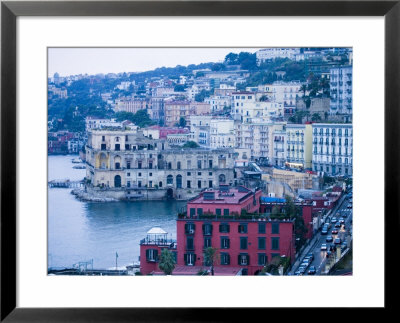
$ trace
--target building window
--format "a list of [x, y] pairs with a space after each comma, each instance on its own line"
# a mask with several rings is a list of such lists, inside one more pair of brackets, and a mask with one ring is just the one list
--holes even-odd
[[116, 151], [120, 151], [120, 144], [115, 144], [115, 149]]
[[156, 249], [147, 249], [146, 252], [146, 261], [151, 262], [156, 262], [158, 259], [158, 250]]
[[151, 162], [149, 162], [149, 169], [152, 169], [153, 167], [153, 163]]
[[172, 165], [171, 162], [168, 162], [168, 167], [167, 165], [168, 169], [172, 169]]
[[258, 249], [264, 250], [265, 248], [266, 250], [266, 238], [264, 237], [258, 237]]
[[230, 232], [230, 228], [229, 224], [223, 223], [222, 222], [219, 226], [219, 232], [224, 233], [228, 233]]
[[279, 234], [279, 225], [281, 224], [277, 223], [272, 223], [272, 228], [271, 233], [274, 234]]
[[279, 250], [279, 237], [272, 237], [271, 240], [271, 249], [274, 250]]
[[186, 243], [187, 241], [186, 246], [186, 250], [194, 250], [194, 241], [193, 236], [187, 236]]
[[185, 233], [188, 234], [194, 234], [195, 232], [195, 224], [193, 223], [186, 223], [185, 226]]
[[240, 249], [247, 249], [248, 244], [248, 240], [247, 237], [240, 237]]
[[187, 188], [191, 188], [191, 182], [189, 179], [187, 182]]
[[211, 180], [209, 180], [209, 188], [212, 188], [213, 186], [213, 181]]
[[142, 167], [142, 163], [140, 160], [138, 163], [138, 169], [141, 169]]
[[101, 144], [101, 150], [106, 150], [106, 144]]
[[184, 254], [184, 259], [185, 265], [192, 266], [196, 265], [195, 264], [196, 256], [194, 253], [186, 253], [188, 254]]
[[202, 208], [198, 208], [197, 211], [197, 215], [200, 215], [198, 216], [203, 215], [203, 209]]
[[238, 265], [245, 266], [249, 265], [250, 264], [249, 261], [249, 255], [246, 253], [242, 253], [244, 254], [239, 254], [238, 257]]
[[229, 209], [224, 209], [223, 212], [224, 217], [225, 216], [229, 216]]
[[211, 243], [211, 237], [204, 237], [204, 249], [208, 248], [212, 246]]
[[177, 175], [176, 178], [176, 187], [178, 188], [182, 188], [182, 177], [181, 175]]
[[180, 170], [181, 168], [181, 163], [179, 160], [177, 163], [177, 169]]
[[230, 247], [230, 239], [227, 237], [222, 237], [221, 235], [221, 249], [229, 249]]
[[200, 190], [201, 186], [201, 180], [198, 180], [198, 187]]
[[220, 216], [221, 214], [221, 209], [220, 208], [216, 208], [216, 212], [215, 210], [217, 216]]
[[162, 186], [162, 181], [160, 181], [158, 186], [161, 188]]
[[239, 224], [238, 229], [238, 233], [247, 233], [247, 224]]
[[213, 228], [212, 224], [208, 223], [207, 224], [203, 224], [202, 227], [203, 231], [203, 235], [212, 235]]
[[191, 176], [191, 172], [187, 172], [187, 176]]
[[259, 253], [258, 256], [258, 265], [263, 266], [267, 264], [267, 257], [265, 253]]
[[191, 217], [195, 216], [196, 212], [196, 209], [194, 208], [190, 208], [190, 215]]
[[220, 253], [220, 261], [221, 265], [229, 265], [230, 263], [230, 255], [227, 253]]
[[172, 185], [173, 183], [173, 176], [172, 175], [168, 175], [167, 178], [167, 185]]
[[209, 168], [212, 168], [213, 166], [213, 161], [211, 160], [209, 160]]
[[127, 162], [127, 169], [130, 169], [131, 164], [129, 163], [131, 162]]
[[197, 168], [200, 169], [201, 169], [201, 160], [198, 160], [197, 163]]

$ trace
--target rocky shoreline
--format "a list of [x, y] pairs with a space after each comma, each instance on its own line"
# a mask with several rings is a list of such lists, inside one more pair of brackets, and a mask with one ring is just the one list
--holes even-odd
[[72, 190], [71, 193], [72, 194], [76, 196], [76, 198], [82, 201], [99, 202], [117, 202], [120, 200], [113, 198], [105, 197], [95, 196], [92, 194], [84, 191], [83, 189], [78, 188]]

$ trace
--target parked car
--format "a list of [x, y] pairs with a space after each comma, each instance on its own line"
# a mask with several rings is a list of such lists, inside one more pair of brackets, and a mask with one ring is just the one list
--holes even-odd
[[338, 230], [336, 229], [334, 229], [334, 231], [333, 229], [331, 233], [334, 234], [338, 234]]
[[340, 222], [338, 222], [335, 224], [335, 228], [340, 228], [341, 226]]
[[304, 274], [305, 270], [306, 272], [306, 267], [304, 266], [300, 266], [298, 270], [299, 270], [300, 274]]
[[341, 224], [344, 224], [345, 222], [344, 218], [342, 216], [339, 220], [340, 225]]
[[327, 246], [325, 243], [321, 245], [321, 251], [327, 250]]
[[340, 238], [336, 238], [334, 241], [334, 244], [337, 245], [341, 244], [341, 239]]
[[328, 228], [324, 227], [323, 227], [321, 231], [321, 234], [326, 235], [328, 232]]
[[311, 259], [309, 260], [312, 261], [314, 260], [314, 256], [313, 253], [308, 253], [305, 258]]
[[308, 271], [308, 275], [315, 275], [316, 274], [316, 270], [315, 266], [310, 266], [309, 270]]
[[326, 242], [328, 242], [328, 243], [333, 241], [333, 238], [330, 234], [328, 237], [327, 235]]
[[337, 221], [336, 217], [334, 217], [331, 219], [331, 223], [336, 223]]

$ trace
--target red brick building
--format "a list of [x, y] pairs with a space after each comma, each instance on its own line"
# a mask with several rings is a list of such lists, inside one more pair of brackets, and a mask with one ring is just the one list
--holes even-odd
[[261, 190], [252, 191], [244, 187], [232, 189], [227, 185], [222, 185], [219, 190], [207, 190], [188, 202], [186, 213], [179, 215], [177, 221], [177, 239], [176, 248], [172, 241], [163, 244], [141, 242], [141, 270], [142, 274], [161, 272], [157, 267], [156, 256], [160, 254], [162, 248], [169, 248], [176, 256], [177, 266], [172, 274], [195, 274], [201, 269], [208, 269], [210, 265], [205, 263], [203, 253], [206, 248], [212, 247], [217, 249], [218, 259], [214, 266], [215, 275], [255, 275], [274, 257], [286, 256], [294, 260], [295, 250], [294, 222], [287, 219], [281, 220], [272, 220], [260, 214], [260, 204]]

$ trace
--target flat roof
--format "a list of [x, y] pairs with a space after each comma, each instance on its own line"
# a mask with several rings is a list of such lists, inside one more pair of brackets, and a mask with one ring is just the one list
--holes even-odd
[[[235, 189], [230, 189], [229, 191], [211, 190], [202, 192], [199, 196], [196, 197], [188, 203], [188, 205], [193, 203], [212, 204], [238, 204], [241, 198], [245, 197], [247, 195], [253, 191], [249, 190], [245, 192], [239, 192], [239, 190]], [[212, 200], [204, 199], [204, 193], [214, 193], [216, 197]]]

